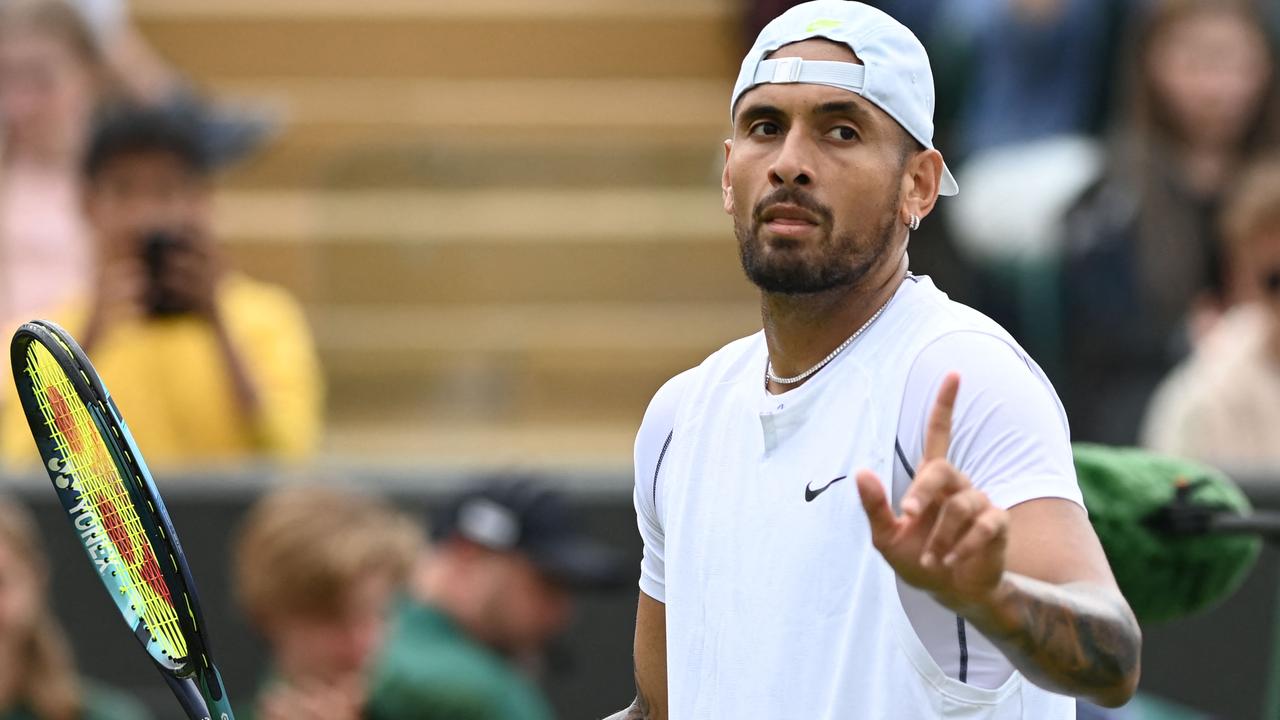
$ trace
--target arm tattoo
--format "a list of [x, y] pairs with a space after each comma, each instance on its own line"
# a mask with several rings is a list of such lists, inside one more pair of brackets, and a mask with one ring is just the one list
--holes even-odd
[[1104, 705], [1124, 704], [1136, 685], [1140, 663], [1141, 635], [1137, 623], [1127, 605], [1118, 594], [1091, 583], [1077, 583], [1058, 586], [1009, 573], [992, 609], [976, 613], [970, 620], [996, 644], [1022, 673], [1039, 684], [1056, 691], [1090, 698]]

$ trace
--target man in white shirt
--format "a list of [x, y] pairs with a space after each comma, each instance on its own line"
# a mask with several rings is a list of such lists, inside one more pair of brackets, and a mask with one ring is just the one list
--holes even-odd
[[924, 49], [906, 27], [856, 1], [818, 0], [791, 9], [766, 27], [744, 61], [731, 102], [733, 137], [727, 142], [723, 189], [747, 277], [762, 290], [763, 332], [732, 343], [666, 384], [650, 404], [637, 439], [635, 504], [645, 547], [635, 644], [638, 699], [615, 718], [814, 720], [945, 717], [1054, 720], [1074, 718], [1076, 695], [1111, 707], [1126, 702], [1137, 685], [1141, 637], [1084, 512], [1073, 469], [1066, 418], [1041, 370], [999, 326], [907, 272], [907, 238], [942, 196], [959, 191], [932, 140], [933, 80]]

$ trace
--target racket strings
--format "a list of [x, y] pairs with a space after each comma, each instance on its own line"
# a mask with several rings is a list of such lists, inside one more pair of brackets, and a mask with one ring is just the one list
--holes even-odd
[[185, 638], [181, 631], [169, 589], [138, 514], [129, 497], [118, 465], [113, 461], [88, 408], [80, 399], [64, 371], [47, 349], [36, 342], [28, 347], [26, 368], [49, 435], [64, 463], [65, 476], [73, 476], [72, 488], [86, 507], [92, 509], [103, 538], [92, 529], [84, 530], [83, 538], [86, 545], [101, 543], [107, 545], [122, 573], [116, 574], [120, 593], [129, 597], [135, 611], [164, 653], [176, 659], [187, 655]]

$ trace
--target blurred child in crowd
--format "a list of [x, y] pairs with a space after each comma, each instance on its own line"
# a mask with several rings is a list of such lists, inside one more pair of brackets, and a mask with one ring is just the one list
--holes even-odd
[[75, 9], [60, 0], [5, 0], [0, 3], [0, 324], [6, 329], [34, 312], [59, 304], [87, 287], [90, 273], [90, 242], [80, 209], [79, 167], [93, 114], [106, 87], [103, 63], [93, 36]]
[[1248, 159], [1275, 145], [1280, 128], [1275, 51], [1269, 43], [1263, 11], [1250, 0], [1156, 0], [1141, 18], [1134, 41], [1128, 122], [1113, 153], [1110, 169], [1067, 216], [1063, 269], [1066, 388], [1063, 394], [1076, 438], [1123, 444], [1132, 444], [1144, 408], [1159, 379], [1189, 350], [1195, 316], [1220, 302], [1224, 274], [1218, 251], [1218, 218], [1230, 182]]
[[0, 720], [144, 720], [150, 717], [135, 701], [97, 684], [85, 682], [78, 678], [69, 646], [51, 610], [48, 594], [49, 571], [35, 523], [25, 509], [6, 499], [0, 499]]
[[1238, 302], [1199, 343], [1193, 356], [1176, 369], [1156, 393], [1144, 424], [1144, 444], [1162, 452], [1184, 456], [1233, 469], [1280, 468], [1280, 159], [1272, 159], [1247, 174], [1237, 190], [1231, 194], [1224, 221], [1230, 297]]
[[235, 586], [242, 608], [267, 643], [273, 673], [258, 698], [255, 715], [261, 720], [356, 720], [365, 702], [366, 675], [383, 641], [395, 598], [418, 555], [421, 537], [415, 524], [371, 499], [312, 485], [278, 491], [262, 499], [250, 512], [240, 532], [234, 558]]

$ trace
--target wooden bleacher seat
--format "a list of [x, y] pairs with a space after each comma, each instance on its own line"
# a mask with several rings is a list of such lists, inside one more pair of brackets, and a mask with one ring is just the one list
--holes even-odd
[[758, 325], [757, 300], [738, 269], [730, 221], [721, 212], [718, 182], [729, 90], [739, 53], [738, 11], [732, 0], [363, 0], [137, 0], [133, 9], [143, 31], [159, 50], [217, 96], [268, 105], [280, 114], [284, 132], [263, 154], [226, 174], [216, 216], [219, 228], [239, 266], [292, 288], [307, 304], [330, 380], [330, 450], [360, 455], [394, 447], [439, 460], [502, 462], [494, 448], [554, 463], [627, 463], [631, 436], [648, 399], [663, 380]]

